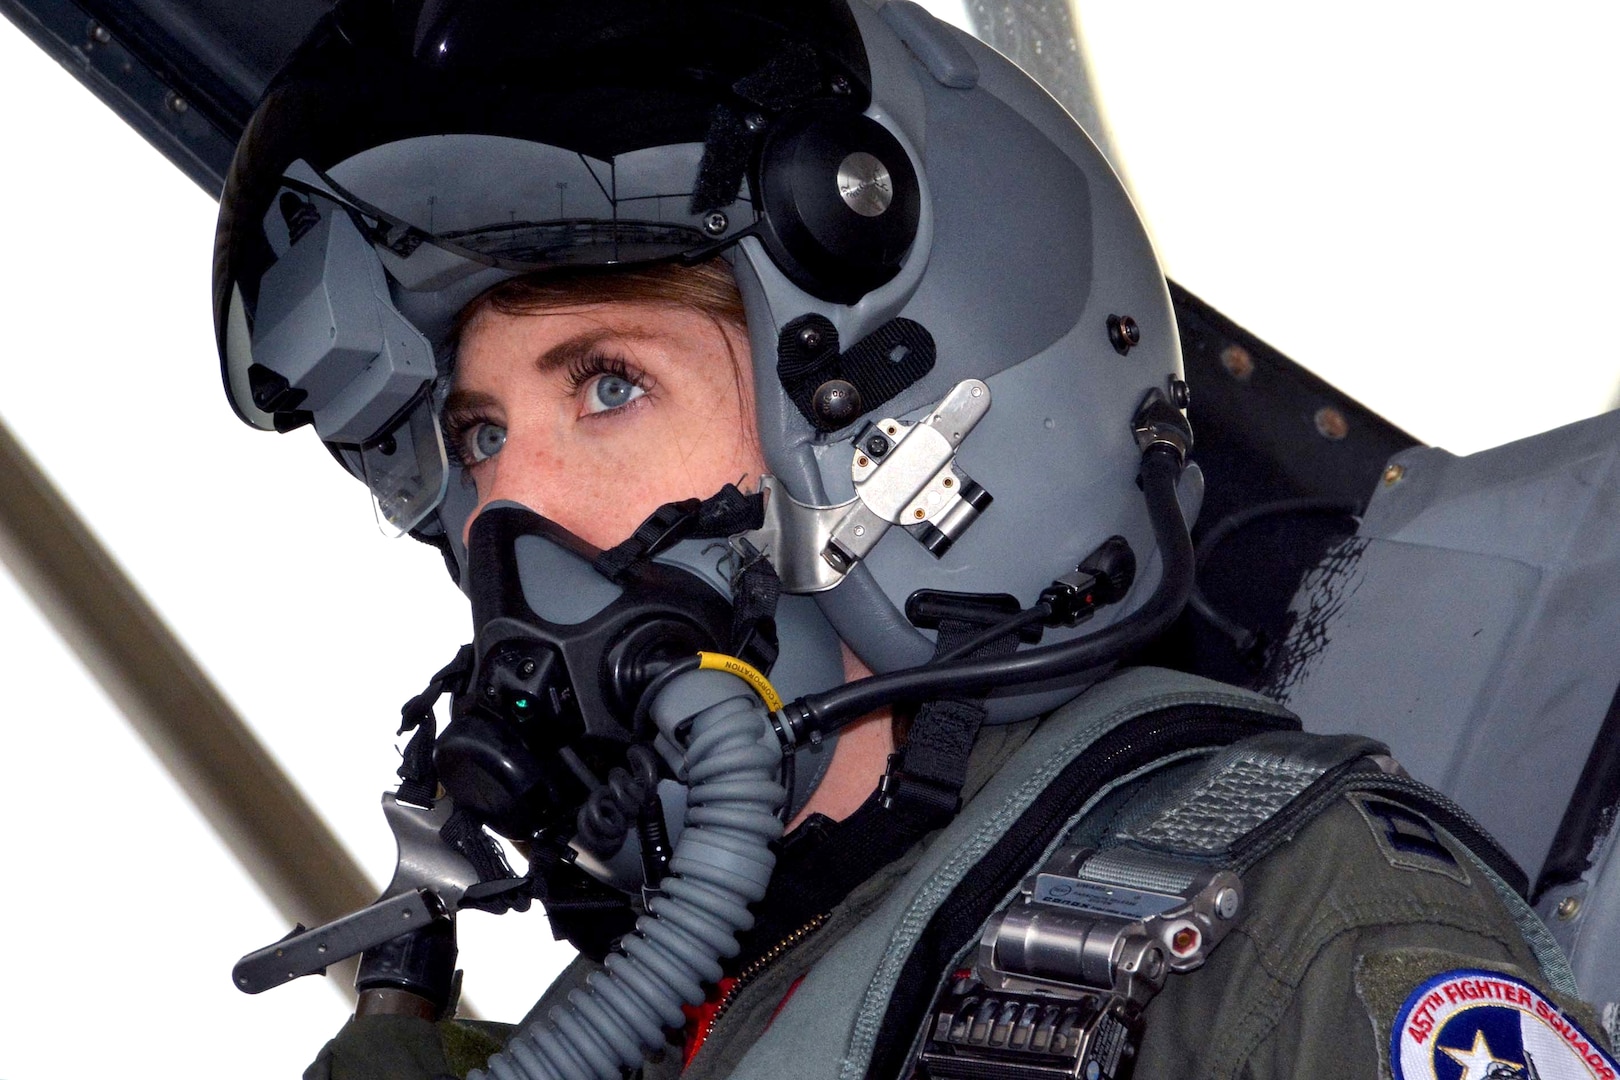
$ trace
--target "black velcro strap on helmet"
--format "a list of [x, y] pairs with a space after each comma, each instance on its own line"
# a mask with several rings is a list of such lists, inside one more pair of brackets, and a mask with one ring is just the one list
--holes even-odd
[[[794, 320], [784, 326], [778, 341], [778, 374], [784, 389], [804, 417], [820, 431], [826, 432], [845, 427], [857, 416], [878, 408], [928, 374], [935, 364], [936, 348], [931, 333], [919, 323], [902, 317], [889, 320], [844, 352], [840, 352], [838, 334], [830, 320], [813, 313]], [[833, 380], [850, 384], [857, 398], [854, 413], [831, 418], [818, 413], [814, 404], [817, 391]]]
[[[731, 105], [720, 104], [712, 112], [690, 205], [694, 215], [735, 203], [758, 135]], [[733, 84], [732, 91], [748, 103], [773, 112], [786, 109], [807, 100], [821, 89], [820, 67], [815, 50], [806, 44], [790, 43], [760, 69]]]
[[717, 105], [712, 111], [704, 142], [704, 149], [690, 201], [690, 209], [695, 215], [730, 205], [735, 201], [745, 175], [755, 136], [734, 109], [726, 105]]

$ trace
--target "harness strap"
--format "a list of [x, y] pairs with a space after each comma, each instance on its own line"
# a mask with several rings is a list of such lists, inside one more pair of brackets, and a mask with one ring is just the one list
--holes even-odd
[[[1372, 795], [1416, 816], [1410, 820], [1440, 829], [1466, 848], [1528, 941], [1549, 981], [1560, 990], [1576, 994], [1574, 978], [1564, 955], [1526, 901], [1528, 878], [1512, 857], [1475, 819], [1453, 801], [1396, 770], [1383, 744], [1356, 736], [1312, 736], [1296, 732], [1273, 732], [1245, 739], [1214, 755], [1173, 797], [1136, 819], [1124, 822], [1079, 868], [1080, 875], [1132, 888], [1177, 892], [1187, 887], [1189, 866], [1213, 866], [1242, 874], [1294, 836], [1298, 830], [1345, 795]], [[1427, 839], [1402, 836], [1398, 839], [1409, 844]]]
[[1145, 819], [1128, 822], [1117, 832], [1111, 845], [1128, 844], [1181, 858], [1218, 863], [1244, 870], [1255, 860], [1237, 860], [1233, 850], [1241, 840], [1282, 813], [1287, 807], [1330, 772], [1340, 772], [1370, 755], [1389, 753], [1387, 746], [1359, 736], [1302, 737], [1294, 732], [1273, 732], [1245, 739], [1216, 753], [1168, 802], [1154, 808]]
[[1241, 873], [1260, 861], [1341, 796], [1353, 792], [1377, 794], [1418, 814], [1449, 832], [1512, 890], [1522, 897], [1528, 888], [1526, 876], [1504, 849], [1464, 810], [1444, 796], [1400, 773], [1387, 772], [1375, 763], [1389, 752], [1383, 744], [1358, 736], [1316, 736], [1293, 732], [1273, 732], [1240, 741], [1215, 754], [1174, 796], [1141, 817], [1124, 822], [1103, 850], [1125, 845], [1174, 857], [1214, 863]]

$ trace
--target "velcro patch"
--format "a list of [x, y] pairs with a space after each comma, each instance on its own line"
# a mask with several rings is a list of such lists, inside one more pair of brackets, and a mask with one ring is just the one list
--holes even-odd
[[1437, 974], [1413, 990], [1395, 1015], [1390, 1037], [1390, 1065], [1394, 1080], [1620, 1080], [1620, 1068], [1604, 1047], [1572, 1018], [1524, 980], [1502, 972], [1478, 968], [1458, 968]]
[[1378, 848], [1391, 865], [1400, 869], [1434, 872], [1466, 884], [1471, 883], [1468, 871], [1447, 842], [1425, 818], [1393, 802], [1367, 794], [1352, 793], [1346, 797], [1358, 810], [1371, 829]]

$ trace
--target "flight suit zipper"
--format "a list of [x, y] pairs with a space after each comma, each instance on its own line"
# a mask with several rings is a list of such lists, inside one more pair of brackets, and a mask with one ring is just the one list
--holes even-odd
[[733, 983], [717, 1004], [707, 1032], [704, 1037], [704, 1044], [713, 1038], [738, 995], [782, 958], [801, 944], [828, 921], [829, 914], [818, 914], [750, 962], [738, 973]]

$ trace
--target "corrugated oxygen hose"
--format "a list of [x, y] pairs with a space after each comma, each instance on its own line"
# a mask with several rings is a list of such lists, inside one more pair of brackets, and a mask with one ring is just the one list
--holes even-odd
[[[624, 1069], [637, 1067], [665, 1044], [663, 1030], [685, 1024], [681, 1006], [703, 1001], [704, 985], [721, 979], [720, 958], [737, 954], [736, 933], [753, 925], [746, 905], [764, 896], [775, 861], [768, 845], [782, 833], [776, 812], [787, 796], [777, 777], [779, 754], [769, 746], [767, 713], [745, 688], [678, 725], [684, 738], [665, 732], [678, 745], [685, 744], [685, 778], [690, 787], [682, 830], [659, 894], [599, 971], [545, 1018], [520, 1031], [471, 1080], [619, 1080]], [[686, 678], [732, 679], [712, 673], [696, 673]]]

